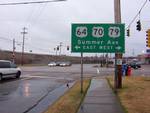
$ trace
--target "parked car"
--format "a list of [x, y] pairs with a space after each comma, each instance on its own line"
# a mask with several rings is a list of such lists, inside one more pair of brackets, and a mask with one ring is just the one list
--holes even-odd
[[20, 78], [21, 73], [21, 69], [18, 67], [16, 67], [18, 66], [10, 61], [6, 60], [0, 60], [0, 81], [4, 78], [13, 77]]
[[47, 65], [51, 67], [56, 66], [56, 62], [51, 62]]
[[141, 63], [139, 62], [133, 62], [129, 63], [129, 66], [132, 66], [130, 67], [136, 69], [141, 68]]

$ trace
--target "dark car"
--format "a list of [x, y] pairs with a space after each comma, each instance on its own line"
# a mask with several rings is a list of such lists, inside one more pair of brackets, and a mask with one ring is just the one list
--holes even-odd
[[56, 64], [56, 66], [61, 66], [59, 65], [63, 62], [57, 61]]
[[141, 68], [141, 63], [137, 62], [133, 62], [129, 63], [129, 66], [132, 66], [130, 67], [136, 69]]

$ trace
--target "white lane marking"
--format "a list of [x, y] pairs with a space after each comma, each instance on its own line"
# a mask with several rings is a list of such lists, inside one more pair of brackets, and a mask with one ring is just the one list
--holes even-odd
[[97, 75], [98, 73], [99, 75], [100, 71], [97, 67]]
[[51, 77], [49, 76], [41, 75], [41, 73], [33, 73], [35, 74], [30, 74], [22, 75], [23, 78], [20, 80], [27, 80], [33, 78], [42, 78], [55, 79], [60, 79], [73, 80], [72, 78], [60, 77]]

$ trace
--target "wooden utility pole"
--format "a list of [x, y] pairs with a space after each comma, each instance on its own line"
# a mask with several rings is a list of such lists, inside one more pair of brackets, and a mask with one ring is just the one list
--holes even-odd
[[[120, 53], [115, 53], [115, 89], [122, 88], [122, 54]], [[116, 24], [120, 24], [121, 22], [121, 11], [120, 0], [114, 0], [114, 14], [115, 22]]]
[[27, 31], [26, 33], [27, 28], [25, 26], [23, 29], [23, 32], [20, 33], [24, 35], [23, 36], [22, 48], [21, 61], [21, 65], [25, 64], [24, 63], [24, 48], [25, 38], [25, 34], [27, 34]]
[[16, 50], [15, 45], [15, 39], [13, 39], [13, 52], [12, 57], [13, 59], [13, 63], [15, 63], [15, 48]]

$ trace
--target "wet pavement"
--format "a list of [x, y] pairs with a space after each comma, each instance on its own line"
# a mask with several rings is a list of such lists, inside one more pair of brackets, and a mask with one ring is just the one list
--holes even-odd
[[[33, 113], [37, 113], [38, 110], [42, 112], [42, 108], [46, 109], [47, 105], [47, 104], [51, 104], [57, 98], [53, 99], [54, 97], [61, 92], [65, 91], [65, 88], [63, 91], [58, 90], [60, 88], [60, 89], [69, 81], [80, 79], [80, 65], [73, 65], [70, 67], [47, 67], [49, 66], [22, 67], [22, 72], [21, 79], [13, 79], [7, 80], [3, 82], [0, 82], [0, 113], [26, 113], [28, 112]], [[80, 109], [79, 113], [107, 113], [112, 113], [113, 109], [115, 113], [115, 107], [120, 109], [120, 107], [116, 107], [119, 105], [116, 101], [115, 95], [113, 94], [105, 80], [99, 79], [93, 79], [91, 87], [88, 92], [87, 96], [82, 107], [80, 107], [84, 109]], [[100, 77], [114, 74], [114, 69], [112, 68], [93, 68], [94, 65], [84, 65], [84, 77]], [[132, 70], [133, 75], [141, 75], [145, 76], [149, 74], [150, 72], [149, 67], [147, 66], [142, 66], [142, 68], [137, 70]], [[122, 112], [116, 111], [116, 113], [120, 113]], [[101, 108], [101, 110], [96, 110], [99, 108]], [[112, 108], [112, 112], [108, 111], [111, 110]], [[105, 111], [103, 112], [98, 112], [101, 111]], [[44, 106], [46, 107], [41, 107]]]
[[[63, 95], [68, 89], [68, 87], [66, 87], [66, 84], [62, 86], [58, 88], [57, 88], [51, 92], [48, 93], [45, 97], [46, 98], [44, 98], [35, 106], [33, 108], [29, 109], [25, 112], [23, 113], [43, 113], [44, 110], [45, 112], [46, 108], [47, 110], [49, 106], [53, 104], [53, 103], [59, 99], [59, 97]], [[72, 87], [74, 83], [73, 81], [73, 83], [69, 83], [69, 86]]]
[[[5, 82], [0, 83], [0, 113], [26, 113], [30, 111], [32, 107], [33, 108], [34, 108], [39, 104], [44, 105], [46, 101], [45, 101], [41, 104], [41, 103], [45, 97], [46, 98], [49, 94], [49, 101], [53, 102], [58, 98], [52, 98], [55, 96], [57, 97], [55, 92], [59, 93], [60, 95], [57, 96], [59, 96], [64, 93], [66, 90], [63, 85], [69, 81], [62, 79], [51, 78], [33, 77], [34, 78], [30, 77], [32, 78], [27, 78]], [[60, 88], [61, 88], [61, 90], [57, 90]], [[32, 113], [31, 111], [30, 113]], [[52, 92], [54, 93], [51, 93]]]
[[79, 113], [124, 113], [122, 108], [120, 104], [115, 95], [109, 87], [107, 82], [106, 79], [98, 78], [92, 80], [91, 85], [88, 91], [84, 101], [81, 106], [78, 112]]

